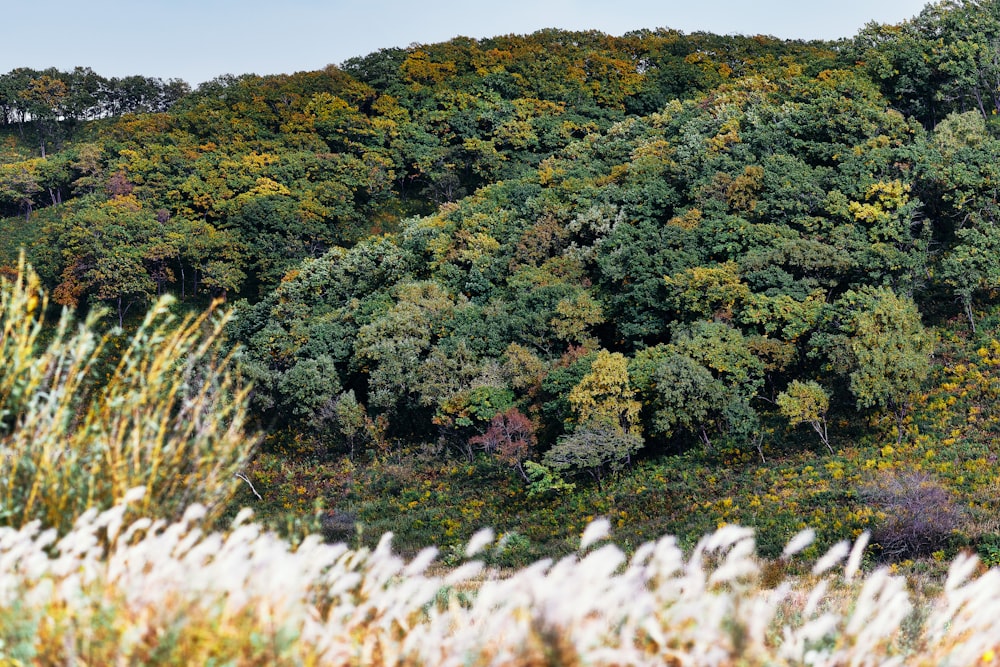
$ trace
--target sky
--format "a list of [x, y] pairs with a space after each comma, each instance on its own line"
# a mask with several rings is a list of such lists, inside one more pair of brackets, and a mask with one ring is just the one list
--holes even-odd
[[725, 34], [766, 34], [781, 38], [830, 39], [852, 36], [868, 22], [897, 23], [921, 12], [926, 0], [588, 0], [498, 0], [494, 2], [443, 0], [87, 0], [48, 0], [44, 2], [10, 2], [3, 10], [5, 32], [0, 51], [0, 74], [18, 67], [71, 69], [77, 66], [89, 67], [105, 77], [138, 74], [166, 79], [179, 78], [195, 85], [224, 74], [275, 74], [317, 69], [384, 48], [441, 42], [457, 36], [480, 38], [507, 34], [527, 34], [540, 29], [596, 30], [615, 35], [642, 28], [672, 28], [688, 32], [703, 31]]

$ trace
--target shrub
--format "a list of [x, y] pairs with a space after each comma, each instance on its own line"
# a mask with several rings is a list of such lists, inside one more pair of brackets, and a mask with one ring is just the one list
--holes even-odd
[[988, 567], [995, 567], [1000, 566], [1000, 535], [996, 534], [989, 534], [981, 537], [980, 541], [977, 547], [977, 553], [984, 564]]
[[344, 542], [349, 543], [357, 536], [358, 526], [358, 517], [353, 513], [340, 510], [331, 510], [324, 513], [320, 519], [320, 523], [321, 531], [325, 539], [330, 542]]
[[900, 559], [928, 555], [944, 547], [960, 524], [962, 513], [949, 491], [937, 480], [924, 472], [889, 472], [862, 490], [862, 497], [886, 516], [873, 531], [873, 543], [880, 546], [883, 557], [889, 559]]
[[45, 325], [46, 298], [36, 273], [22, 262], [16, 279], [0, 282], [0, 416], [0, 521], [17, 527], [35, 519], [64, 533], [87, 508], [107, 509], [122, 499], [130, 488], [144, 486], [148, 491], [136, 508], [146, 515], [177, 519], [191, 503], [202, 503], [213, 518], [219, 514], [239, 482], [236, 476], [252, 451], [254, 441], [244, 434], [247, 392], [233, 371], [233, 358], [221, 354], [222, 330], [227, 320], [214, 306], [201, 315], [179, 319], [170, 313], [167, 297], [155, 303], [136, 332], [112, 358], [110, 348], [118, 339], [98, 334], [96, 312], [74, 327], [71, 311], [65, 309], [56, 325]]
[[624, 431], [616, 424], [598, 422], [581, 425], [572, 433], [561, 438], [543, 457], [543, 465], [556, 471], [572, 471], [589, 473], [599, 484], [608, 472], [617, 472], [631, 461], [631, 457], [641, 449], [644, 444], [641, 436]]
[[528, 489], [527, 494], [528, 498], [538, 497], [565, 492], [572, 492], [575, 488], [575, 484], [567, 482], [544, 465], [531, 461], [526, 461], [524, 465], [528, 480]]
[[531, 542], [529, 538], [516, 531], [510, 531], [499, 536], [493, 548], [484, 554], [484, 559], [488, 564], [503, 567], [510, 567], [525, 562], [531, 550]]

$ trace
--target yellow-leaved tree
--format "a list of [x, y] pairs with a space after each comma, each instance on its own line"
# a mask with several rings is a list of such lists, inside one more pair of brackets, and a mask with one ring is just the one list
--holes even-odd
[[640, 435], [639, 413], [641, 408], [641, 402], [636, 399], [636, 391], [630, 384], [627, 358], [620, 353], [613, 353], [601, 349], [591, 365], [591, 369], [571, 391], [567, 399], [575, 412], [577, 424], [600, 423], [616, 426], [626, 433]]
[[544, 467], [557, 471], [587, 472], [600, 484], [607, 472], [616, 472], [631, 462], [631, 457], [644, 445], [639, 422], [640, 402], [635, 398], [636, 390], [632, 388], [629, 379], [627, 359], [621, 354], [600, 350], [592, 363], [591, 369], [569, 393], [568, 400], [575, 414], [575, 427], [572, 432], [560, 438], [543, 458]]

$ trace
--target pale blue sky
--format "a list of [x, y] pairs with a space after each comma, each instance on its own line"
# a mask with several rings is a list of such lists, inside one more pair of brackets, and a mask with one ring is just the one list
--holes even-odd
[[492, 2], [441, 0], [81, 0], [48, 0], [44, 2], [12, 2], [3, 8], [5, 29], [0, 51], [0, 73], [22, 66], [34, 68], [88, 66], [104, 76], [135, 74], [187, 80], [192, 86], [221, 74], [269, 74], [313, 70], [385, 47], [444, 41], [458, 35], [478, 38], [512, 33], [525, 34], [544, 28], [596, 29], [616, 36], [633, 29], [667, 27], [692, 32], [701, 30], [723, 34], [764, 34], [801, 39], [850, 37], [869, 21], [896, 23], [920, 13], [925, 0], [550, 0], [499, 0]]

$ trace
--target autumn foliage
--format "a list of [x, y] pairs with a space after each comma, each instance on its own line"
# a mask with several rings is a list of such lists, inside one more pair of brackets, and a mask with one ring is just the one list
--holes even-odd
[[528, 479], [522, 464], [533, 455], [537, 442], [534, 426], [529, 419], [520, 413], [516, 408], [512, 407], [505, 412], [496, 414], [490, 422], [489, 427], [484, 434], [472, 438], [470, 442], [498, 460], [502, 464], [517, 469], [524, 479]]

